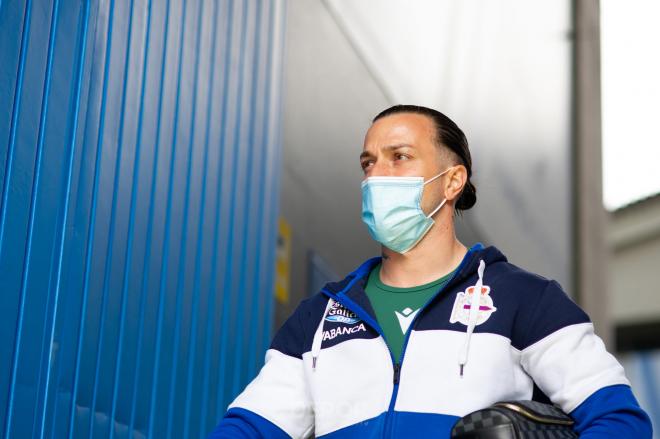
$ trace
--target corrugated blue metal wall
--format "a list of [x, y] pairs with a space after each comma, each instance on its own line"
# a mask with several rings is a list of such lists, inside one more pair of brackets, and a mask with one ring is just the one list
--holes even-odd
[[281, 60], [282, 1], [115, 0], [87, 1], [41, 0], [0, 0], [0, 324], [0, 422], [5, 437], [202, 437], [214, 426], [232, 397], [256, 374], [270, 339], [272, 275], [276, 227], [279, 169], [279, 68]]

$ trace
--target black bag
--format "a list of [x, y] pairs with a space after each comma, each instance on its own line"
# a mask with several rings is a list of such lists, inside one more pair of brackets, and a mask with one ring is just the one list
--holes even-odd
[[453, 428], [451, 434], [451, 439], [541, 439], [578, 438], [578, 434], [574, 432], [572, 427], [575, 421], [558, 408], [552, 405], [540, 403], [535, 401], [509, 401], [496, 403], [489, 407], [469, 414], [460, 419]]

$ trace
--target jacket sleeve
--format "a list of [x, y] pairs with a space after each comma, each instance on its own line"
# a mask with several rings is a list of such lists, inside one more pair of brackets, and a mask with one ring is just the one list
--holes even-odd
[[229, 406], [226, 414], [209, 437], [214, 439], [237, 438], [305, 438], [313, 431], [314, 419], [311, 399], [304, 375], [302, 355], [305, 350], [305, 333], [301, 322], [303, 302], [277, 332], [265, 357], [265, 363], [257, 376]]
[[639, 406], [629, 386], [623, 385], [615, 385], [602, 388], [591, 395], [574, 410], [570, 414], [576, 421], [575, 430], [580, 433], [580, 437], [585, 439], [608, 438], [652, 438], [651, 422], [648, 416]]
[[633, 395], [622, 366], [606, 349], [604, 343], [594, 332], [594, 328], [588, 317], [563, 291], [557, 282], [549, 280], [542, 290], [531, 298], [521, 310], [521, 327], [517, 332], [522, 335], [518, 342], [521, 347], [521, 364], [539, 387], [553, 403], [557, 404], [576, 421], [575, 428], [582, 438], [629, 438], [650, 439], [652, 435], [650, 419], [640, 407]]

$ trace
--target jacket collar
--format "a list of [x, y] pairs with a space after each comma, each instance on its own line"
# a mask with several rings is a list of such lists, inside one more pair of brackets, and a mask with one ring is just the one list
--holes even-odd
[[[344, 298], [363, 309], [367, 313], [375, 320], [375, 313], [364, 290], [368, 276], [374, 266], [381, 262], [382, 257], [374, 257], [366, 261], [342, 280], [337, 282], [331, 282], [325, 285], [323, 289], [340, 299]], [[476, 274], [481, 259], [488, 265], [501, 261], [507, 261], [505, 255], [498, 249], [494, 246], [484, 247], [482, 243], [478, 242], [469, 248], [453, 278], [445, 285], [445, 288], [450, 288], [454, 285]]]

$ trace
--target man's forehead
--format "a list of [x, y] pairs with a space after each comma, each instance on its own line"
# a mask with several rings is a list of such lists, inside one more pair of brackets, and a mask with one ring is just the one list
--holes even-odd
[[401, 113], [387, 116], [374, 122], [366, 132], [364, 142], [363, 149], [377, 148], [394, 145], [408, 145], [413, 147], [420, 142], [433, 139], [434, 133], [434, 128], [432, 120], [426, 116], [410, 113]]

